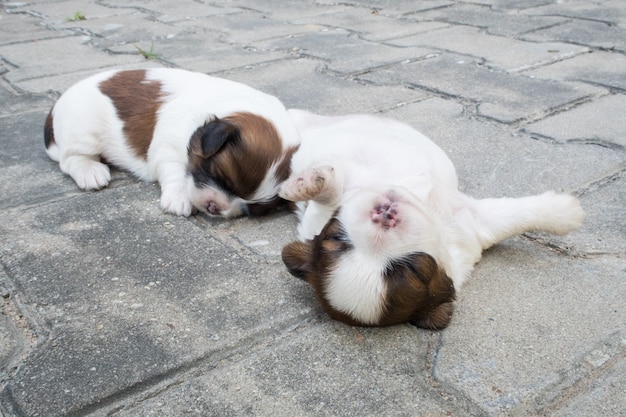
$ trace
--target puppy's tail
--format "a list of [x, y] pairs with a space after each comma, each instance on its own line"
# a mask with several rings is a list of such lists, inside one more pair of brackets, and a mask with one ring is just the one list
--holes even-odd
[[550, 191], [543, 194], [519, 198], [498, 198], [474, 200], [473, 205], [477, 222], [476, 226], [481, 245], [485, 249], [502, 240], [528, 231], [542, 231], [562, 235], [577, 229], [581, 226], [585, 214], [578, 198], [570, 195], [557, 193]]

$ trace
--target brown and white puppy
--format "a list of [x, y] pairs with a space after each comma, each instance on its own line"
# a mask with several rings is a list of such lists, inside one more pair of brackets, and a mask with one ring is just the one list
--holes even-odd
[[409, 322], [425, 328], [440, 329], [446, 327], [451, 319], [455, 294], [481, 257], [481, 251], [508, 237], [532, 230], [563, 234], [580, 227], [584, 214], [578, 199], [569, 195], [551, 192], [522, 198], [475, 199], [460, 192], [453, 164], [441, 149], [426, 137], [409, 126], [393, 120], [369, 116], [324, 117], [297, 110], [289, 110], [302, 139], [302, 145], [292, 158], [292, 174], [282, 186], [279, 195], [300, 205], [299, 240], [283, 247], [282, 258], [290, 273], [309, 282], [322, 306], [331, 317], [352, 325], [383, 326]]
[[280, 184], [289, 174], [290, 157], [299, 144], [299, 137], [279, 99], [242, 84], [202, 74], [178, 69], [154, 68], [138, 70], [113, 70], [92, 76], [73, 85], [55, 103], [46, 120], [44, 131], [46, 151], [52, 159], [59, 162], [61, 170], [70, 175], [82, 190], [99, 190], [110, 183], [110, 172], [107, 163], [129, 171], [145, 181], [159, 181], [161, 188], [161, 207], [167, 212], [188, 217], [194, 208], [212, 215], [231, 217], [246, 213], [258, 214], [281, 202], [277, 195]]

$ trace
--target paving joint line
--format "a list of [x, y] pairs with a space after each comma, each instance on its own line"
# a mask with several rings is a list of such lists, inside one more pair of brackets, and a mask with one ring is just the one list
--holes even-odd
[[[532, 133], [525, 130], [525, 126], [542, 121], [543, 120], [592, 102], [611, 95], [609, 92], [599, 92], [597, 93], [591, 93], [568, 102], [520, 118], [510, 123], [511, 127], [519, 129], [527, 133]], [[547, 136], [538, 134], [536, 136], [542, 136], [545, 138], [551, 138]]]
[[260, 330], [232, 344], [221, 347], [159, 374], [153, 375], [88, 404], [83, 405], [78, 408], [67, 413], [65, 417], [85, 417], [98, 411], [103, 411], [112, 406], [126, 401], [131, 403], [127, 405], [121, 405], [113, 414], [125, 409], [130, 409], [148, 399], [153, 398], [173, 387], [181, 384], [188, 380], [198, 377], [214, 369], [225, 368], [231, 364], [235, 364], [239, 362], [238, 358], [249, 358], [264, 351], [263, 345], [271, 346], [273, 340], [280, 340], [278, 336], [293, 328], [295, 324], [310, 321], [308, 314], [297, 316], [285, 322], [281, 328], [272, 327]]
[[[548, 417], [553, 415], [558, 411], [567, 405], [580, 394], [588, 390], [593, 383], [612, 369], [621, 361], [626, 358], [626, 348], [620, 331], [616, 331], [583, 355], [572, 367], [564, 372], [559, 381], [555, 382], [553, 386], [545, 390], [541, 393], [545, 395], [550, 395], [551, 389], [555, 391], [552, 399], [548, 399], [544, 404], [541, 404], [541, 400], [536, 398], [539, 402], [535, 415], [543, 417]], [[595, 366], [585, 359], [597, 349], [608, 346], [613, 352], [609, 359], [599, 366]], [[574, 374], [582, 373], [578, 376]]]
[[[423, 370], [424, 374], [423, 378], [427, 386], [432, 390], [434, 394], [444, 400], [446, 404], [453, 404], [454, 408], [463, 410], [468, 415], [474, 417], [486, 417], [489, 415], [483, 409], [464, 393], [461, 390], [442, 380], [436, 376], [436, 372], [439, 353], [444, 344], [443, 338], [443, 334], [430, 331], [422, 330], [428, 333], [426, 356]], [[457, 400], [462, 398], [462, 402]]]

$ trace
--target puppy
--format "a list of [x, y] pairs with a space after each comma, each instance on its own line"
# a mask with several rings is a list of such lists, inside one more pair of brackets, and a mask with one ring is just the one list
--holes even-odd
[[165, 212], [188, 217], [194, 208], [208, 214], [232, 217], [245, 213], [259, 214], [281, 202], [277, 195], [280, 183], [288, 177], [290, 158], [299, 143], [298, 134], [280, 101], [276, 98], [239, 83], [179, 69], [154, 68], [150, 69], [104, 72], [82, 80], [67, 90], [52, 107], [45, 122], [44, 135], [46, 150], [51, 159], [59, 162], [62, 171], [70, 175], [82, 190], [97, 190], [107, 186], [111, 180], [108, 163], [129, 171], [145, 181], [158, 181], [161, 188], [160, 205]]
[[290, 273], [311, 283], [323, 308], [334, 319], [357, 326], [386, 326], [408, 321], [420, 327], [438, 329], [446, 327], [451, 319], [455, 294], [481, 257], [481, 251], [508, 237], [532, 230], [563, 234], [580, 227], [584, 214], [578, 200], [571, 196], [552, 192], [521, 198], [473, 199], [459, 191], [454, 166], [442, 150], [426, 137], [408, 125], [392, 120], [369, 116], [324, 117], [297, 110], [288, 110], [302, 138], [302, 145], [292, 158], [292, 174], [282, 186], [279, 195], [298, 204], [300, 217], [299, 240], [283, 247], [282, 258]]

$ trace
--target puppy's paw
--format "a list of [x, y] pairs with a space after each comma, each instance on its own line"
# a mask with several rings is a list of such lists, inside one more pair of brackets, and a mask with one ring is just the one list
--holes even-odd
[[69, 173], [79, 187], [84, 190], [98, 190], [105, 187], [109, 184], [111, 177], [109, 167], [103, 163], [89, 159], [82, 159], [73, 162]]
[[191, 215], [193, 207], [189, 198], [185, 192], [179, 191], [181, 192], [171, 191], [164, 191], [161, 196], [160, 205], [164, 212], [180, 216], [184, 216], [187, 217]]
[[310, 168], [299, 173], [291, 176], [282, 184], [279, 192], [279, 196], [284, 199], [295, 202], [300, 201], [315, 200], [324, 195], [334, 179], [334, 168], [330, 166], [317, 166], [319, 167]]

